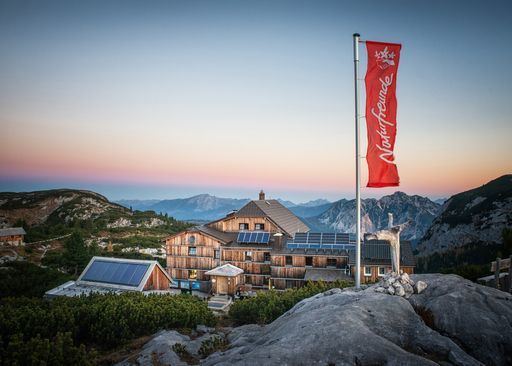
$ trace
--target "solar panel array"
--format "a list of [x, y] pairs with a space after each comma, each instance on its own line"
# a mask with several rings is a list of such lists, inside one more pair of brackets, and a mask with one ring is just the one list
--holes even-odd
[[347, 233], [313, 233], [310, 232], [306, 233], [296, 233], [293, 240], [292, 240], [287, 243], [287, 247], [291, 249], [322, 249], [341, 250], [354, 248], [356, 243], [355, 235]]
[[127, 263], [112, 261], [95, 260], [88, 269], [86, 273], [82, 276], [81, 280], [86, 281], [115, 284], [136, 287], [139, 285], [150, 265], [149, 263]]
[[261, 244], [268, 244], [270, 239], [270, 233], [268, 232], [260, 232], [262, 231], [254, 232], [247, 232], [243, 231], [238, 233], [237, 242], [240, 243]]

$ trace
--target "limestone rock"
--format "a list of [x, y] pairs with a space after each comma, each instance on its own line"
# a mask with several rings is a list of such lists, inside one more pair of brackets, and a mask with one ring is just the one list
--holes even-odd
[[403, 286], [401, 285], [399, 285], [395, 287], [395, 295], [397, 296], [401, 296], [399, 297], [405, 296], [405, 291]]
[[375, 291], [380, 293], [384, 293], [386, 292], [386, 288], [380, 286], [376, 288], [375, 287]]
[[405, 293], [404, 297], [409, 298], [414, 293], [414, 289], [412, 285], [408, 283], [407, 283], [403, 286]]
[[[155, 360], [160, 364], [178, 366], [186, 366], [188, 363], [183, 362], [177, 354], [171, 348], [177, 343], [182, 344], [188, 342], [190, 338], [175, 331], [161, 331], [156, 334], [154, 338], [144, 345], [142, 350], [136, 359], [137, 365], [144, 366], [151, 366]], [[118, 366], [126, 366], [133, 364], [127, 360], [126, 360], [116, 365]]]
[[409, 301], [429, 326], [454, 339], [466, 352], [486, 365], [512, 365], [512, 295], [492, 288], [479, 285], [455, 275], [426, 274], [412, 276], [417, 283], [421, 281], [428, 283], [428, 287], [419, 294], [411, 297]]
[[271, 324], [261, 327], [254, 325], [235, 328], [228, 338], [231, 343], [227, 351], [213, 354], [201, 363], [206, 366], [221, 365], [323, 365], [334, 364], [338, 366], [359, 364], [364, 365], [436, 365], [431, 360], [433, 359], [456, 365], [481, 365], [477, 360], [468, 355], [454, 342], [426, 326], [408, 301], [401, 297], [378, 293], [372, 288], [363, 291], [354, 291], [348, 290], [328, 296], [316, 296], [304, 300]]
[[414, 290], [417, 295], [418, 294], [422, 293], [427, 287], [428, 285], [423, 281], [419, 281], [415, 283]]

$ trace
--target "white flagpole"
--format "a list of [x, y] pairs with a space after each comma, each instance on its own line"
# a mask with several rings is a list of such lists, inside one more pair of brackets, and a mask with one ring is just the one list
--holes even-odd
[[359, 100], [359, 52], [358, 48], [360, 35], [354, 32], [353, 37], [354, 61], [354, 72], [355, 94], [355, 134], [356, 164], [356, 267], [355, 282], [356, 288], [360, 288], [360, 280], [361, 270], [360, 266], [361, 250], [361, 231], [360, 233], [361, 225], [361, 210], [360, 187], [360, 131]]

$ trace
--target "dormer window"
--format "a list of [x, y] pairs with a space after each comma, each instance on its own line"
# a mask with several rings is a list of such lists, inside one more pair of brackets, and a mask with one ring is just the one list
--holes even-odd
[[256, 223], [255, 226], [255, 230], [259, 230], [263, 231], [264, 229], [264, 224], [262, 223]]
[[247, 223], [240, 223], [239, 225], [239, 229], [240, 231], [245, 230], [249, 230], [249, 224]]

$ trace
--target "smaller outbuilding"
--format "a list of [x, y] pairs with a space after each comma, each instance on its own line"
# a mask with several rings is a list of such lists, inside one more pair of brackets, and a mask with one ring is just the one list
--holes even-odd
[[242, 282], [242, 276], [241, 276], [244, 272], [243, 270], [233, 265], [228, 263], [218, 267], [204, 273], [209, 276], [211, 280], [212, 284], [212, 290], [213, 294], [228, 295], [235, 295], [237, 288]]
[[92, 293], [115, 293], [117, 294], [129, 291], [133, 291], [145, 293], [165, 293], [170, 292], [170, 288], [172, 281], [171, 277], [157, 261], [147, 260], [139, 260], [115, 258], [103, 257], [93, 257], [82, 273], [76, 281], [69, 281], [64, 284], [46, 292], [45, 297], [50, 298], [61, 296], [67, 296], [71, 297], [83, 295], [88, 295]]
[[23, 227], [16, 227], [14, 228], [4, 228], [0, 229], [0, 245], [4, 245], [19, 246], [24, 244], [24, 237], [26, 233]]

